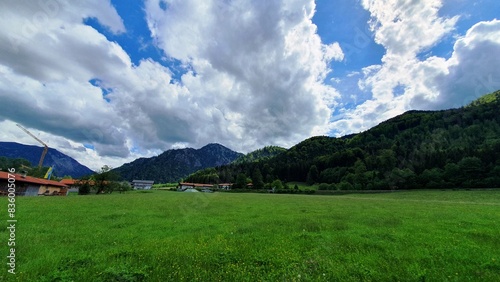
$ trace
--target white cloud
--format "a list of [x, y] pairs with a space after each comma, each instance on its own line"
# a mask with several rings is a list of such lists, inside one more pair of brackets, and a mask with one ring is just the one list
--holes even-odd
[[425, 60], [414, 63], [412, 67], [407, 70], [412, 80], [406, 83], [406, 90], [404, 94], [408, 109], [442, 109], [459, 107], [467, 104], [483, 95], [500, 89], [500, 70], [496, 67], [500, 62], [500, 57], [491, 54], [500, 54], [500, 20], [495, 20], [487, 22], [480, 22], [471, 27], [466, 34], [455, 42], [452, 54], [448, 60], [438, 57], [431, 57]]
[[189, 73], [182, 78], [182, 84], [190, 95], [182, 111], [192, 112], [186, 130], [193, 128], [196, 143], [201, 145], [215, 139], [242, 151], [272, 143], [291, 145], [314, 133], [326, 132], [331, 111], [328, 107], [338, 95], [334, 89], [322, 83], [329, 71], [329, 60], [342, 60], [343, 54], [337, 42], [324, 46], [316, 32], [316, 27], [311, 21], [315, 7], [313, 1], [278, 1], [258, 2], [241, 0], [227, 2], [205, 1], [200, 5], [199, 1], [166, 1], [168, 8], [164, 11], [157, 1], [146, 1], [148, 24], [159, 46], [168, 55], [191, 65], [196, 75]]
[[[500, 19], [487, 22], [480, 22], [476, 24], [468, 30], [465, 36], [457, 40], [454, 46], [454, 50], [450, 59], [445, 62], [435, 59], [437, 62], [436, 66], [446, 67], [446, 69], [436, 76], [429, 76], [429, 73], [423, 73], [428, 77], [434, 78], [432, 79], [422, 80], [435, 87], [437, 93], [440, 93], [433, 99], [428, 99], [431, 108], [444, 108], [461, 106], [467, 104], [483, 95], [500, 89], [500, 57], [495, 54], [500, 54]], [[418, 93], [416, 93], [415, 101], [419, 98]]]
[[26, 44], [37, 42], [42, 42], [40, 35], [48, 32], [47, 37], [43, 38], [45, 40], [49, 39], [54, 40], [53, 45], [58, 43], [57, 37], [49, 32], [81, 24], [82, 20], [86, 18], [96, 18], [104, 26], [114, 33], [120, 33], [126, 31], [121, 18], [109, 1], [90, 0], [77, 2], [65, 0], [30, 1], [22, 0], [20, 1], [4, 1], [0, 3], [1, 13], [0, 23], [3, 30], [1, 34], [2, 38], [2, 51], [8, 50], [15, 53], [20, 48], [26, 48]]
[[394, 55], [402, 56], [404, 55], [413, 56], [420, 51], [437, 43], [442, 37], [453, 29], [459, 17], [454, 17], [450, 19], [439, 17], [438, 12], [442, 5], [442, 0], [423, 0], [419, 1], [409, 0], [362, 0], [363, 7], [372, 13], [370, 22], [372, 31], [375, 31], [375, 41], [385, 47], [389, 56]]
[[[96, 143], [96, 151], [103, 155], [118, 156], [124, 157], [130, 154], [125, 146], [125, 134], [120, 128], [124, 126], [112, 106], [103, 99], [101, 90], [87, 82], [94, 78], [106, 79], [121, 74], [117, 70], [129, 68], [131, 64], [128, 56], [116, 43], [110, 42], [101, 34], [92, 28], [81, 23], [84, 17], [95, 17], [104, 25], [114, 32], [124, 32], [124, 26], [111, 4], [98, 1], [70, 4], [65, 1], [10, 1], [2, 3], [0, 14], [0, 69], [2, 75], [0, 79], [0, 118], [7, 119], [50, 134], [55, 141], [59, 135], [76, 142]], [[16, 141], [16, 138], [7, 137], [2, 140]]]

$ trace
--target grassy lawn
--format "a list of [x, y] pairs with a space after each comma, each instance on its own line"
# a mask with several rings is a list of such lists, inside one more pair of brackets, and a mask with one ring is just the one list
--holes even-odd
[[[500, 281], [500, 191], [422, 191], [381, 194], [330, 196], [306, 195], [215, 193], [187, 193], [160, 191], [137, 193], [60, 197], [17, 197], [16, 276], [7, 273], [6, 258], [8, 254], [6, 219], [0, 231], [4, 270], [0, 274], [0, 281], [273, 281]], [[7, 198], [1, 198], [3, 218], [7, 217]]]

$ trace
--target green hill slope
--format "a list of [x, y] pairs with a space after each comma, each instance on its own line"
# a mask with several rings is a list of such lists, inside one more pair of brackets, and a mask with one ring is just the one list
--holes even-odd
[[266, 147], [256, 150], [238, 158], [232, 163], [240, 163], [255, 162], [269, 159], [277, 155], [286, 151], [286, 149], [278, 146], [266, 146]]
[[474, 101], [469, 105], [471, 106], [475, 106], [483, 104], [492, 103], [497, 101], [500, 100], [500, 90], [483, 96]]

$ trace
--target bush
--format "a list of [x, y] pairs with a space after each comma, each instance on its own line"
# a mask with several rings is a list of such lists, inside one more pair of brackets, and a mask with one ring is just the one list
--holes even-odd
[[283, 189], [283, 185], [281, 181], [280, 180], [276, 180], [271, 183], [271, 187], [277, 190]]
[[78, 194], [81, 195], [88, 195], [91, 191], [91, 187], [89, 183], [87, 182], [85, 182], [79, 185]]
[[338, 186], [335, 184], [333, 183], [328, 186], [328, 190], [339, 190]]
[[329, 186], [327, 183], [321, 183], [318, 188], [318, 190], [328, 190]]
[[118, 182], [117, 189], [120, 193], [132, 190], [132, 187], [129, 182], [125, 181], [123, 181], [119, 183]]
[[354, 189], [353, 185], [348, 182], [344, 181], [342, 181], [338, 186], [339, 190], [354, 190]]

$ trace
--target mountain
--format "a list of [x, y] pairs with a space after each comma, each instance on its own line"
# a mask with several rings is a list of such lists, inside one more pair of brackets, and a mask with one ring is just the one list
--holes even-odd
[[269, 159], [281, 153], [286, 151], [286, 149], [278, 146], [266, 146], [266, 147], [256, 150], [238, 158], [232, 163], [238, 163], [255, 162], [264, 160]]
[[198, 170], [210, 167], [215, 167], [225, 165], [230, 163], [244, 154], [235, 152], [219, 144], [209, 144], [199, 149], [188, 148], [182, 149], [175, 149], [166, 151], [158, 156], [149, 158], [141, 158], [114, 169], [123, 179], [131, 181], [135, 179], [142, 179], [153, 180], [158, 183], [175, 182]]
[[473, 188], [500, 187], [500, 108], [500, 91], [482, 97], [465, 107], [438, 111], [410, 111], [386, 121], [364, 132], [339, 138], [323, 136], [313, 137], [303, 141], [286, 151], [264, 161], [233, 164], [214, 169], [197, 172], [193, 179], [217, 179], [222, 182], [234, 182], [238, 174], [243, 173], [249, 178], [258, 168], [267, 183], [277, 178], [283, 181], [296, 181], [314, 183], [326, 183], [321, 187], [331, 189], [363, 189], [370, 190], [377, 189], [456, 188]]
[[[94, 173], [91, 169], [81, 164], [77, 161], [53, 148], [49, 148], [44, 160], [43, 165], [49, 167], [54, 165], [54, 170], [53, 174], [59, 177], [62, 177], [68, 175], [74, 178], [77, 178]], [[13, 142], [0, 142], [0, 156], [11, 158], [22, 158], [28, 160], [33, 166], [37, 166], [43, 151], [43, 147], [21, 144]]]

